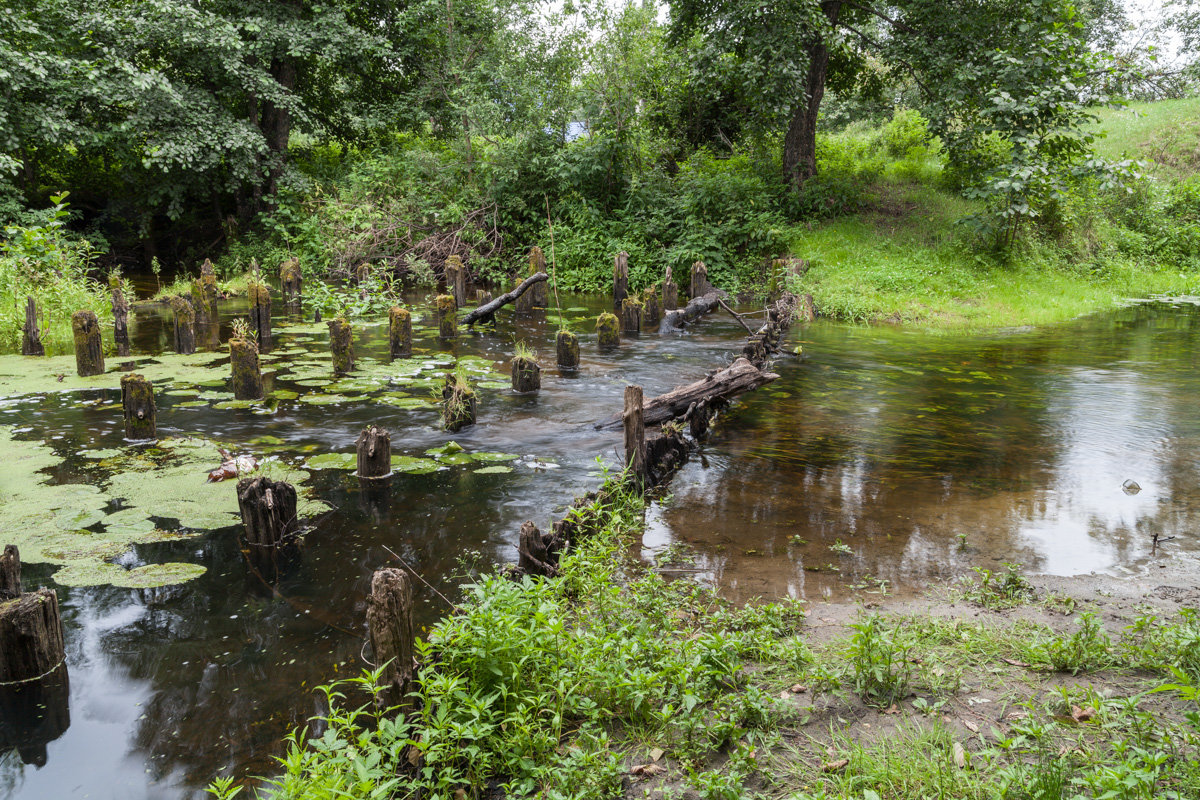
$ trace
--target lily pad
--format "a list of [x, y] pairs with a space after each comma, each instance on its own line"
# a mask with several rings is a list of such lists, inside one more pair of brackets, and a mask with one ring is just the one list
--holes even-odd
[[357, 453], [326, 453], [310, 457], [304, 464], [311, 469], [336, 469], [353, 470], [357, 468]]
[[304, 395], [299, 398], [299, 402], [310, 405], [331, 405], [357, 401], [361, 398], [337, 394], [312, 393]]
[[437, 471], [441, 468], [437, 462], [431, 459], [425, 459], [417, 457], [398, 455], [392, 455], [391, 465], [394, 472], [401, 472], [413, 474], [425, 474]]
[[116, 564], [100, 562], [93, 564], [74, 564], [56, 572], [53, 577], [56, 583], [64, 586], [77, 587], [103, 585], [111, 585], [121, 588], [152, 588], [183, 583], [199, 577], [207, 571], [202, 565], [174, 562], [147, 565], [127, 570]]
[[515, 460], [520, 457], [516, 454], [503, 453], [495, 452], [481, 452], [473, 454], [473, 458], [477, 461], [484, 462], [502, 462]]
[[501, 465], [492, 465], [473, 470], [474, 473], [481, 474], [497, 474], [510, 473], [513, 471], [512, 467]]
[[409, 396], [405, 393], [397, 393], [393, 394], [385, 394], [374, 398], [374, 401], [406, 410], [429, 409], [437, 402], [435, 400]]

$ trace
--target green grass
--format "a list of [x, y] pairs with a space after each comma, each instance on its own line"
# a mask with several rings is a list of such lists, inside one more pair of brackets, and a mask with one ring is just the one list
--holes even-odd
[[1124, 109], [1099, 109], [1096, 113], [1101, 119], [1093, 128], [1107, 134], [1097, 142], [1096, 150], [1099, 155], [1110, 158], [1130, 157], [1155, 161], [1149, 172], [1164, 179], [1179, 179], [1200, 172], [1200, 97], [1152, 102], [1132, 103]]

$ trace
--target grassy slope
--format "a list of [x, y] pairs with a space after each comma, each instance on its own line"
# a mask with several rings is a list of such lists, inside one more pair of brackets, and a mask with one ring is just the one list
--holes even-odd
[[[1068, 252], [1045, 244], [1025, 245], [1006, 263], [974, 253], [968, 245], [969, 232], [955, 222], [976, 209], [972, 203], [936, 187], [934, 180], [913, 181], [887, 176], [873, 188], [873, 201], [861, 212], [795, 231], [791, 243], [792, 253], [813, 263], [803, 287], [814, 294], [820, 309], [831, 316], [855, 321], [888, 320], [957, 328], [1049, 324], [1110, 307], [1131, 296], [1194, 290], [1198, 278], [1127, 259], [1107, 257], [1102, 264], [1081, 266]], [[1200, 169], [1200, 98], [1138, 105], [1127, 111], [1103, 111], [1098, 127], [1109, 132], [1097, 148], [1101, 155], [1115, 158], [1124, 155], [1161, 162], [1148, 171], [1157, 179], [1178, 179]]]

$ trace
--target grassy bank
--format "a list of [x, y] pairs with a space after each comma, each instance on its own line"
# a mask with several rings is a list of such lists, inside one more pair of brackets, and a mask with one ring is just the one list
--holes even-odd
[[[590, 510], [602, 529], [565, 557], [560, 578], [514, 582], [488, 575], [467, 588], [457, 611], [432, 629], [419, 649], [428, 664], [419, 693], [423, 710], [410, 722], [393, 722], [347, 700], [347, 683], [324, 689], [332, 708], [311, 739], [297, 733], [278, 777], [261, 794], [284, 798], [483, 797], [506, 795], [564, 798], [683, 797], [722, 800], [749, 797], [884, 799], [913, 798], [1178, 798], [1200, 796], [1200, 707], [1194, 687], [1200, 676], [1200, 623], [1193, 612], [1101, 609], [1060, 592], [1038, 591], [1013, 570], [946, 587], [940, 600], [904, 604], [873, 596], [873, 610], [851, 604], [807, 610], [800, 602], [733, 608], [690, 581], [664, 579], [656, 569], [633, 558], [628, 544], [640, 534], [641, 500], [620, 496]], [[218, 780], [213, 794], [229, 798], [236, 788]]]

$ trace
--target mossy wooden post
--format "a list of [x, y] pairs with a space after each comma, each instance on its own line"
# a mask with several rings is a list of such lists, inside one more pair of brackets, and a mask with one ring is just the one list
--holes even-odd
[[[524, 292], [513, 300], [514, 313], [526, 316], [534, 314], [534, 295], [531, 289]], [[520, 285], [521, 281], [519, 278], [515, 283], [514, 289]]]
[[641, 330], [642, 308], [642, 304], [636, 300], [627, 297], [622, 302], [621, 313], [622, 331], [627, 334], [639, 334]]
[[464, 307], [467, 302], [467, 294], [468, 272], [461, 258], [456, 255], [451, 255], [445, 259], [444, 270], [447, 293], [453, 296], [457, 307]]
[[647, 330], [657, 330], [661, 319], [658, 295], [654, 286], [651, 286], [644, 289], [642, 302], [643, 306], [642, 325]]
[[[476, 294], [477, 303], [476, 304], [476, 310], [492, 302], [494, 297], [491, 292], [480, 289]], [[481, 325], [488, 324], [494, 324], [495, 320], [493, 313], [485, 316], [481, 316], [478, 321]]]
[[411, 357], [412, 351], [412, 334], [411, 313], [405, 308], [398, 306], [392, 306], [389, 310], [389, 351], [391, 360]]
[[[528, 277], [546, 271], [546, 260], [543, 250], [537, 246], [533, 246], [530, 251]], [[528, 291], [532, 296], [531, 303], [536, 307], [544, 308], [548, 307], [548, 283], [540, 282], [531, 287]]]
[[390, 434], [387, 430], [374, 426], [367, 426], [360, 434], [356, 442], [357, 462], [357, 478], [367, 480], [385, 478], [391, 474], [391, 455]]
[[290, 258], [283, 261], [280, 266], [280, 279], [281, 291], [284, 303], [288, 305], [298, 305], [302, 298], [302, 272], [299, 260], [295, 258]]
[[255, 400], [263, 397], [264, 391], [257, 344], [251, 335], [233, 337], [229, 341], [233, 393], [237, 400]]
[[613, 281], [613, 295], [614, 311], [619, 312], [622, 308], [623, 301], [628, 297], [628, 254], [622, 251], [616, 255], [614, 262]]
[[274, 580], [285, 559], [294, 555], [299, 531], [297, 511], [297, 492], [291, 484], [264, 477], [240, 479], [236, 487], [240, 512], [251, 563], [264, 572], [264, 577]]
[[77, 369], [77, 374], [81, 377], [85, 377], [103, 374], [105, 370], [101, 333], [97, 318], [93, 311], [81, 310], [72, 314], [72, 326]]
[[118, 356], [128, 356], [130, 352], [130, 341], [128, 331], [128, 317], [129, 307], [123, 279], [113, 276], [110, 280], [110, 289], [111, 303], [114, 319], [114, 339]]
[[370, 275], [370, 265], [365, 262], [358, 264], [353, 271], [355, 282], [360, 285], [368, 279]]
[[612, 348], [618, 346], [620, 342], [618, 318], [613, 314], [606, 312], [602, 312], [598, 317], [596, 323], [596, 328], [598, 339], [598, 346], [602, 349]]
[[26, 303], [22, 345], [22, 354], [28, 356], [45, 356], [44, 346], [41, 341], [38, 325], [36, 304], [33, 297], [29, 296]]
[[271, 298], [269, 289], [265, 282], [258, 280], [251, 280], [248, 285], [248, 290], [250, 305], [250, 328], [256, 335], [259, 351], [263, 353], [270, 352], [272, 345], [271, 312]]
[[623, 419], [624, 427], [625, 465], [629, 471], [630, 479], [639, 484], [644, 484], [646, 472], [646, 453], [643, 405], [643, 388], [638, 385], [628, 385], [625, 390]]
[[399, 707], [403, 714], [412, 707], [408, 695], [413, 688], [415, 667], [414, 650], [413, 598], [410, 581], [402, 570], [394, 568], [380, 568], [373, 574], [366, 612], [369, 638], [375, 666], [384, 669], [380, 679], [384, 690], [378, 701], [384, 707]]
[[439, 295], [436, 299], [436, 317], [438, 324], [440, 339], [454, 339], [457, 335], [457, 305], [452, 295]]
[[662, 305], [664, 312], [678, 308], [678, 285], [673, 281], [672, 268], [668, 265], [665, 270], [663, 285]]
[[198, 304], [206, 324], [215, 325], [219, 324], [218, 290], [215, 269], [210, 259], [205, 259], [200, 270], [200, 277], [196, 285]]
[[476, 424], [477, 401], [476, 395], [469, 385], [464, 382], [459, 382], [455, 376], [448, 376], [443, 391], [443, 421], [446, 430], [455, 432], [466, 426]]
[[6, 582], [0, 585], [0, 684], [29, 681], [49, 674], [63, 663], [65, 654], [61, 620], [57, 596], [52, 590], [44, 589], [28, 593], [21, 593], [19, 554], [15, 546], [10, 545], [5, 548], [0, 578]]
[[341, 376], [353, 371], [355, 367], [352, 338], [352, 331], [349, 321], [343, 317], [339, 316], [327, 322], [329, 333], [334, 375]]
[[153, 440], [156, 435], [156, 407], [152, 384], [142, 375], [134, 373], [124, 375], [121, 379], [122, 404], [126, 439], [133, 441]]
[[704, 296], [711, 289], [707, 279], [707, 268], [703, 261], [697, 261], [692, 265], [691, 274], [690, 297], [693, 299]]
[[533, 358], [518, 356], [513, 358], [511, 366], [511, 375], [512, 391], [521, 394], [537, 393], [540, 389], [540, 365]]
[[172, 296], [167, 301], [173, 313], [173, 342], [175, 351], [180, 354], [192, 354], [196, 351], [195, 338], [195, 311], [193, 305], [186, 298], [179, 296]]
[[580, 361], [580, 351], [578, 337], [572, 332], [565, 330], [560, 330], [556, 337], [556, 347], [557, 363], [560, 368], [567, 369], [577, 369]]

